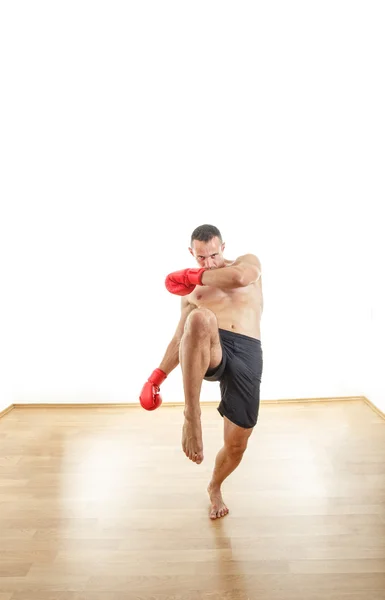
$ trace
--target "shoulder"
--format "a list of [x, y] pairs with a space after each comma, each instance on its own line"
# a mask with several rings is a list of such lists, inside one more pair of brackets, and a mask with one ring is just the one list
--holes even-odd
[[252, 266], [256, 267], [260, 272], [261, 270], [261, 262], [259, 258], [254, 254], [248, 253], [250, 254], [245, 254], [238, 257], [237, 258], [232, 264], [235, 266], [242, 265]]
[[236, 260], [236, 261], [243, 262], [260, 265], [261, 264], [259, 258], [254, 254], [248, 253], [250, 254], [246, 254], [239, 256]]

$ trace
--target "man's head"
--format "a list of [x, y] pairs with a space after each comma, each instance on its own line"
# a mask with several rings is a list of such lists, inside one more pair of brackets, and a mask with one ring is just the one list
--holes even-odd
[[199, 266], [210, 269], [222, 267], [225, 265], [225, 260], [223, 254], [225, 243], [223, 243], [221, 233], [214, 225], [205, 224], [196, 228], [191, 235], [191, 246], [189, 249], [190, 252], [198, 262]]

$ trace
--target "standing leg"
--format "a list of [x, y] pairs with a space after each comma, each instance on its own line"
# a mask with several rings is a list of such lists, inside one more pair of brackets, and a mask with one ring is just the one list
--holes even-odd
[[221, 492], [221, 487], [223, 482], [235, 469], [240, 463], [247, 446], [248, 440], [253, 430], [252, 428], [244, 429], [234, 424], [224, 416], [224, 445], [217, 455], [212, 478], [208, 487], [208, 491], [211, 503], [210, 518], [215, 519], [225, 516], [229, 511], [223, 500]]
[[218, 366], [222, 359], [222, 349], [215, 315], [209, 309], [196, 309], [191, 312], [186, 321], [185, 329], [180, 344], [179, 354], [183, 377], [183, 382], [185, 398], [185, 407], [184, 412], [185, 420], [182, 435], [182, 446], [187, 458], [199, 464], [203, 461], [203, 448], [201, 424], [200, 394], [203, 379], [208, 369]]

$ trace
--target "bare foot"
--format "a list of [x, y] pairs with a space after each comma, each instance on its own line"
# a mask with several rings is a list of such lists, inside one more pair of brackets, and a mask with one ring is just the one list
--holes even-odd
[[200, 464], [203, 460], [203, 450], [202, 433], [200, 417], [195, 418], [185, 417], [182, 433], [182, 447], [187, 457], [195, 463]]
[[210, 518], [215, 519], [220, 518], [228, 514], [229, 510], [223, 500], [220, 488], [219, 487], [215, 487], [210, 483], [208, 487], [208, 491], [210, 498], [211, 503]]

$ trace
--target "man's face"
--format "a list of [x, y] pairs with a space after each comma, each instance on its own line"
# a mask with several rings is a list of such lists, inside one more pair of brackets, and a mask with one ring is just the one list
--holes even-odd
[[225, 246], [218, 237], [214, 237], [208, 242], [202, 242], [197, 240], [193, 240], [192, 247], [188, 249], [197, 261], [200, 267], [211, 269], [219, 268], [225, 266], [225, 260], [223, 256], [223, 253]]

